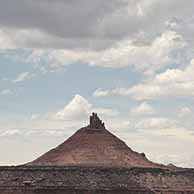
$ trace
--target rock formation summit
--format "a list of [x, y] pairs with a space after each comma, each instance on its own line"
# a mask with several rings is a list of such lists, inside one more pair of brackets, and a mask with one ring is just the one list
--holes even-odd
[[130, 148], [121, 140], [114, 135], [105, 128], [105, 124], [100, 120], [96, 113], [92, 113], [92, 116], [90, 116], [90, 121], [89, 125], [80, 129], [68, 139], [63, 143], [57, 147], [51, 150], [37, 159], [26, 165], [33, 166], [50, 166], [48, 165], [57, 166], [87, 166], [118, 167], [124, 167], [129, 168], [133, 167], [154, 168], [162, 168], [162, 166], [154, 163], [150, 161], [146, 158], [145, 154], [141, 154], [134, 151]]

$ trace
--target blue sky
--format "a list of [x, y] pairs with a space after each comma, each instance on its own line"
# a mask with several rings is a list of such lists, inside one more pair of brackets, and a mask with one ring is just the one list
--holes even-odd
[[[165, 1], [153, 0], [115, 0], [110, 2], [100, 0], [96, 1], [82, 0], [69, 2], [59, 0], [52, 2], [42, 0], [38, 2], [32, 1], [17, 0], [13, 2], [7, 1], [0, 1], [0, 148], [0, 165], [10, 165], [21, 164], [34, 159], [41, 154], [62, 142], [79, 128], [87, 124], [89, 116], [92, 111], [98, 112], [100, 116], [106, 123], [107, 128], [126, 141], [129, 146], [140, 152], [144, 152], [151, 160], [166, 164], [171, 163], [188, 167], [194, 167], [194, 156], [193, 152], [194, 138], [194, 123], [193, 119], [194, 113], [194, 53], [194, 17], [193, 12], [194, 4], [192, 0], [185, 2], [178, 0]], [[14, 4], [10, 8], [10, 3]]]
[[[50, 72], [43, 74], [35, 69], [33, 64], [19, 61], [15, 61], [11, 58], [5, 58], [5, 56], [1, 56], [1, 91], [9, 89], [12, 94], [8, 95], [1, 95], [1, 106], [6, 108], [5, 109], [2, 114], [13, 112], [14, 114], [21, 110], [25, 114], [29, 114], [33, 111], [40, 113], [55, 110], [58, 106], [59, 108], [72, 99], [76, 93], [87, 97], [87, 99], [94, 103], [95, 102], [104, 106], [112, 107], [114, 103], [115, 99], [110, 99], [110, 101], [106, 102], [102, 99], [96, 100], [98, 99], [93, 98], [92, 93], [97, 89], [101, 87], [108, 88], [126, 86], [126, 87], [131, 85], [141, 77], [141, 75], [137, 73], [133, 72], [127, 67], [123, 69], [102, 68], [96, 67], [92, 67], [86, 64], [74, 64], [70, 66], [62, 68], [60, 71]], [[17, 77], [26, 72], [29, 73], [29, 78], [27, 77], [22, 80], [15, 83], [14, 82], [17, 78]], [[18, 54], [17, 49], [14, 54]], [[127, 107], [120, 105], [124, 109]], [[30, 109], [25, 108], [30, 106]], [[30, 76], [34, 74], [34, 76]]]

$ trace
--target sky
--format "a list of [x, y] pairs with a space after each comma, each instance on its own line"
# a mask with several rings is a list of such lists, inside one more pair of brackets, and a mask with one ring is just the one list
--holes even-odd
[[88, 124], [88, 119], [91, 112], [97, 112], [106, 125], [108, 129], [122, 139], [134, 150], [145, 153], [148, 158], [156, 162], [167, 164], [172, 163], [179, 166], [194, 167], [194, 79], [194, 0], [114, 0], [110, 1], [98, 0], [52, 0], [0, 0], [0, 154], [0, 165], [16, 165], [29, 162], [64, 141], [78, 129]]

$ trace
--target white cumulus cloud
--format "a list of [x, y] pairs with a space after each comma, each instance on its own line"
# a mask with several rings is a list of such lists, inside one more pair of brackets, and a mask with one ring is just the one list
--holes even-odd
[[135, 107], [130, 110], [130, 114], [136, 116], [149, 115], [153, 115], [155, 112], [154, 108], [149, 104], [146, 102], [142, 102], [139, 106]]
[[183, 69], [176, 68], [174, 69], [168, 69], [162, 73], [156, 74], [153, 78], [149, 79], [146, 80], [141, 83], [140, 83], [128, 88], [117, 88], [109, 90], [107, 90], [99, 89], [94, 92], [94, 96], [99, 97], [120, 95], [121, 96], [127, 96], [131, 97], [136, 100], [149, 100], [158, 99], [162, 97], [194, 97], [194, 76], [193, 78], [194, 70], [194, 60], [192, 60], [190, 64]]
[[5, 90], [0, 91], [0, 95], [5, 96], [13, 94], [13, 91], [9, 89], [3, 89]]
[[22, 82], [28, 79], [30, 79], [35, 75], [30, 74], [30, 72], [23, 72], [19, 74], [16, 78], [16, 79], [13, 80], [13, 84], [14, 83]]

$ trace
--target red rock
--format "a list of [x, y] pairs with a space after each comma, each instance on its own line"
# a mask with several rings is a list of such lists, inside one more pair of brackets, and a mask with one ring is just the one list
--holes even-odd
[[102, 122], [94, 112], [90, 118], [90, 122], [89, 126], [80, 129], [73, 135], [63, 143], [54, 149], [51, 150], [37, 159], [26, 165], [48, 165], [71, 166], [97, 166], [120, 167], [135, 167], [158, 168], [162, 168], [163, 166], [154, 163], [150, 161], [146, 158], [145, 154], [141, 154], [134, 151], [130, 148], [121, 140], [107, 130]]

